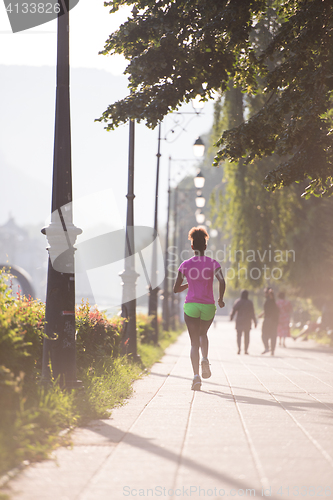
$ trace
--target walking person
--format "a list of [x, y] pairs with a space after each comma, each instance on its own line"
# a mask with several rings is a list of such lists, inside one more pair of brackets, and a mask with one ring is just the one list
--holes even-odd
[[269, 352], [274, 355], [276, 344], [277, 333], [277, 329], [279, 314], [279, 310], [277, 305], [276, 305], [274, 293], [271, 288], [265, 288], [265, 294], [264, 311], [259, 317], [264, 316], [262, 327], [262, 339], [264, 346], [264, 350], [262, 354]]
[[278, 295], [278, 299], [276, 303], [279, 309], [279, 316], [277, 330], [277, 335], [279, 338], [279, 345], [285, 347], [286, 347], [286, 337], [290, 337], [290, 319], [292, 308], [291, 302], [285, 298], [285, 293], [281, 291]]
[[[199, 372], [199, 365], [200, 359], [199, 348], [201, 348], [202, 359], [201, 362], [202, 378], [209, 378], [211, 374], [208, 357], [208, 348], [209, 346], [207, 334], [208, 330], [214, 319], [216, 309], [213, 291], [213, 286], [214, 276], [219, 280], [219, 293], [218, 304], [221, 308], [225, 305], [223, 301], [225, 289], [225, 283], [220, 264], [215, 260], [204, 255], [207, 247], [207, 242], [209, 238], [207, 231], [201, 228], [193, 227], [189, 232], [188, 238], [191, 242], [191, 247], [194, 252], [194, 256], [190, 259], [186, 260], [180, 265], [174, 288], [174, 293], [179, 293], [188, 288], [184, 306], [184, 317], [188, 330], [191, 342], [191, 348], [190, 355], [194, 376], [192, 384], [192, 390], [200, 390], [201, 384], [201, 378]], [[185, 277], [188, 283], [182, 284]]]
[[242, 335], [244, 332], [244, 350], [245, 354], [248, 354], [248, 349], [249, 345], [251, 324], [253, 320], [255, 328], [257, 325], [257, 321], [255, 315], [253, 303], [248, 297], [248, 291], [244, 289], [241, 293], [241, 297], [235, 301], [230, 316], [231, 322], [236, 314], [236, 325], [237, 336], [238, 354], [242, 353], [241, 352], [241, 343]]

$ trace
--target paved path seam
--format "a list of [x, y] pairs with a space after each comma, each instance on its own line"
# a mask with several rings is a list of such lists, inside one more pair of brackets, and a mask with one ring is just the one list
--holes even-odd
[[[116, 453], [118, 447], [125, 439], [129, 434], [135, 425], [161, 390], [179, 362], [180, 358], [175, 361], [174, 365], [169, 373], [165, 375], [165, 377], [161, 384], [149, 400], [144, 406], [136, 417], [133, 421], [129, 428], [125, 431], [124, 431], [123, 435], [119, 441], [115, 445], [110, 452], [105, 458], [99, 469], [95, 471], [95, 472], [87, 481], [75, 498], [77, 500], [81, 497], [84, 491], [94, 479], [95, 477], [105, 465], [113, 454]], [[111, 446], [106, 444], [103, 446]], [[149, 377], [149, 372], [147, 374]]]
[[311, 436], [311, 435], [289, 411], [283, 404], [267, 387], [253, 371], [248, 366], [243, 363], [252, 374], [254, 375], [267, 391], [286, 412], [305, 435], [310, 441], [318, 450], [328, 462], [333, 469], [333, 460], [331, 456], [324, 449], [318, 442], [316, 439]]
[[258, 476], [259, 480], [261, 484], [263, 489], [269, 488], [268, 479], [263, 466], [260, 460], [259, 455], [255, 447], [249, 431], [247, 427], [239, 405], [234, 392], [229, 378], [219, 354], [218, 356], [220, 360], [222, 368], [228, 383], [230, 391], [234, 400], [240, 419], [247, 441]]
[[[219, 319], [209, 332], [212, 378], [203, 380], [200, 392], [191, 391], [192, 371], [189, 357], [190, 343], [187, 333], [182, 334], [176, 343], [168, 348], [162, 361], [153, 366], [149, 375], [135, 382], [133, 395], [124, 406], [114, 409], [110, 418], [91, 422], [86, 426], [73, 431], [73, 449], [60, 448], [54, 452], [55, 460], [44, 461], [28, 468], [10, 484], [9, 492], [14, 500], [119, 500], [129, 497], [160, 497], [164, 500], [191, 497], [195, 500], [210, 496], [214, 500], [232, 500], [231, 496], [250, 496], [252, 491], [258, 497], [270, 496], [270, 500], [294, 500], [295, 495], [328, 499], [329, 488], [333, 491], [332, 459], [333, 453], [332, 417], [333, 405], [332, 376], [329, 361], [333, 359], [332, 350], [320, 348], [310, 341], [304, 344], [287, 339], [287, 348], [277, 346], [275, 356], [262, 356], [261, 327], [251, 331], [250, 356], [237, 355], [236, 333], [233, 324]], [[164, 487], [166, 495], [146, 493], [157, 486]], [[196, 493], [186, 494], [191, 486], [197, 489]]]
[[286, 360], [282, 360], [282, 362], [292, 368], [307, 374], [308, 375], [312, 377], [317, 379], [317, 380], [325, 385], [326, 385], [331, 388], [333, 388], [333, 386], [320, 379], [320, 378], [313, 374], [301, 368], [295, 367], [296, 366], [289, 364], [291, 363], [284, 361]]
[[193, 412], [193, 407], [195, 399], [195, 391], [193, 391], [192, 399], [191, 400], [189, 409], [188, 416], [182, 443], [180, 450], [179, 456], [176, 469], [174, 474], [174, 478], [172, 484], [172, 488], [174, 491], [176, 487], [178, 474], [183, 460], [183, 455], [188, 435], [188, 432], [190, 427], [192, 414]]
[[[297, 355], [290, 355], [289, 352], [290, 349], [288, 349], [287, 352], [284, 353], [284, 357], [290, 359], [297, 359], [301, 361], [302, 362], [308, 363], [310, 362], [306, 361]], [[322, 364], [326, 364], [332, 367], [332, 362], [326, 361], [310, 354], [308, 356], [309, 358], [317, 361]], [[327, 371], [331, 374], [333, 373], [332, 371]], [[318, 347], [318, 344], [315, 344], [315, 347]], [[297, 349], [297, 344], [295, 346]], [[328, 349], [330, 349], [329, 346]], [[329, 352], [326, 353], [329, 354]], [[311, 365], [314, 366], [316, 365]]]
[[[270, 368], [277, 373], [281, 375], [287, 379], [287, 380], [300, 389], [309, 396], [327, 408], [332, 412], [333, 412], [333, 408], [330, 407], [325, 403], [320, 400], [314, 396], [309, 392], [307, 390], [300, 386], [286, 375], [275, 368], [273, 367]], [[267, 363], [263, 363], [264, 365], [268, 367], [269, 366]]]

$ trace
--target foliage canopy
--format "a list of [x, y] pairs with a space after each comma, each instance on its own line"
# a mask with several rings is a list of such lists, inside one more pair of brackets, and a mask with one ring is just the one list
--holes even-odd
[[[221, 92], [235, 84], [248, 94], [262, 93], [265, 98], [261, 109], [247, 121], [232, 129], [224, 132], [218, 142], [219, 150], [214, 161], [215, 166], [222, 160], [236, 161], [243, 158], [246, 163], [277, 153], [281, 161], [265, 178], [266, 189], [273, 190], [307, 178], [312, 181], [304, 194], [329, 195], [333, 193], [332, 174], [333, 153], [330, 110], [333, 85], [333, 65], [331, 55], [333, 47], [333, 6], [330, 0], [112, 0], [104, 3], [115, 13], [122, 5], [133, 6], [132, 15], [107, 40], [102, 54], [123, 54], [129, 62], [125, 73], [129, 75], [130, 95], [108, 107], [99, 120], [106, 122], [108, 131], [130, 119], [145, 120], [149, 127], [155, 127], [167, 113], [200, 94], [203, 100], [213, 97], [215, 91]], [[267, 27], [269, 41], [264, 48], [256, 43], [256, 33], [261, 22]], [[273, 22], [272, 11], [278, 20]]]

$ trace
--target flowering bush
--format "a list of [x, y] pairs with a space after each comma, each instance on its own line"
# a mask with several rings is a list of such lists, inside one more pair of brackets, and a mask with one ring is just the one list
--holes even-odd
[[[48, 452], [59, 439], [58, 433], [61, 428], [76, 425], [92, 418], [106, 418], [109, 414], [109, 410], [131, 394], [131, 382], [140, 376], [142, 369], [141, 365], [129, 362], [126, 357], [119, 356], [122, 336], [126, 320], [116, 317], [109, 319], [95, 307], [91, 308], [88, 302], [83, 302], [76, 310], [76, 325], [77, 339], [76, 344], [78, 373], [84, 384], [84, 391], [62, 391], [58, 384], [52, 383], [44, 387], [38, 383], [41, 368], [45, 309], [45, 304], [18, 295], [13, 298], [0, 269], [0, 474], [18, 464], [22, 459], [37, 460], [46, 457]], [[138, 334], [140, 338], [149, 340], [151, 330], [150, 317], [138, 315]], [[147, 351], [157, 347], [145, 345], [145, 359], [149, 360], [149, 366], [157, 359], [156, 355], [148, 357]]]
[[109, 319], [95, 307], [91, 308], [88, 301], [86, 302], [82, 301], [81, 305], [76, 309], [76, 319], [77, 337], [76, 341], [77, 363], [77, 367], [85, 369], [90, 367], [95, 363], [100, 361], [108, 357], [117, 357], [120, 353], [120, 344], [123, 326], [125, 320], [120, 317], [116, 317]]
[[[6, 283], [4, 272], [0, 270], [0, 368], [0, 397], [2, 389], [16, 386], [17, 376], [24, 381], [24, 385], [31, 380], [36, 380], [40, 375], [41, 370], [45, 315], [45, 303], [21, 296], [19, 292], [15, 298], [12, 294]], [[118, 317], [109, 319], [95, 307], [91, 308], [88, 302], [82, 301], [81, 306], [76, 309], [77, 351], [77, 367], [84, 369], [90, 367], [96, 362], [109, 357], [117, 357], [120, 353], [120, 343], [123, 326], [125, 319]]]
[[[144, 344], [148, 344], [153, 343], [154, 332], [153, 321], [154, 317], [142, 313], [138, 313], [136, 317], [137, 332], [137, 336], [139, 341]], [[159, 315], [157, 319], [158, 323], [158, 328], [161, 332], [162, 325], [162, 321]]]
[[45, 305], [37, 301], [23, 297], [18, 293], [16, 297], [12, 295], [7, 286], [3, 272], [0, 269], [0, 471], [12, 463], [8, 457], [9, 453], [15, 455], [18, 438], [14, 431], [21, 414], [25, 411], [25, 407], [31, 409], [36, 391], [37, 386], [36, 381], [41, 369], [43, 332], [44, 327]]
[[22, 372], [30, 379], [36, 377], [41, 367], [43, 334], [44, 326], [45, 307], [43, 303], [31, 299], [23, 297], [18, 293], [16, 298], [11, 295], [0, 271], [0, 366], [4, 366], [12, 372], [16, 377]]

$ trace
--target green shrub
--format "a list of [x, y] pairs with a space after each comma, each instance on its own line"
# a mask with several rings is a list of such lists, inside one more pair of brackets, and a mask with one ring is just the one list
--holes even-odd
[[0, 270], [0, 413], [1, 427], [5, 426], [16, 418], [16, 412], [20, 410], [23, 400], [27, 402], [29, 393], [35, 384], [40, 373], [42, 354], [42, 345], [45, 308], [41, 302], [24, 298], [18, 292], [17, 297], [13, 297], [5, 281], [4, 273]]
[[49, 452], [53, 445], [60, 441], [58, 434], [61, 429], [74, 425], [78, 422], [78, 418], [72, 394], [61, 390], [57, 384], [53, 384], [46, 389], [40, 386], [36, 386], [35, 395], [28, 398], [21, 396], [19, 409], [15, 411], [6, 410], [11, 414], [11, 419], [2, 420], [0, 426], [0, 474], [5, 471], [15, 466], [23, 460], [36, 461], [47, 457]]
[[[143, 344], [152, 344], [154, 336], [154, 329], [152, 325], [154, 317], [142, 313], [138, 313], [136, 317], [137, 333], [137, 337], [139, 342]], [[162, 321], [159, 315], [157, 319], [158, 323], [158, 329], [160, 333], [162, 330]]]
[[138, 313], [136, 317], [137, 335], [139, 342], [147, 344], [151, 343], [153, 335], [153, 328], [151, 324], [153, 317], [151, 316], [146, 315], [142, 313]]
[[19, 375], [15, 376], [13, 372], [9, 369], [2, 365], [0, 365], [0, 427], [3, 426], [15, 418], [15, 413], [20, 407], [20, 401], [22, 397], [22, 389], [24, 377], [24, 373], [21, 371]]
[[124, 319], [120, 317], [109, 319], [95, 307], [90, 308], [89, 302], [82, 301], [82, 305], [76, 309], [76, 324], [77, 334], [76, 345], [77, 365], [79, 369], [86, 369], [103, 360], [108, 357], [116, 358], [120, 353], [120, 344]]
[[110, 416], [111, 409], [120, 404], [132, 394], [132, 382], [139, 377], [142, 370], [140, 366], [130, 362], [125, 355], [116, 359], [110, 359], [106, 360], [97, 367], [91, 368], [84, 373], [80, 373], [84, 386], [84, 396], [77, 394], [76, 404], [81, 416], [80, 424], [90, 419], [107, 418]]
[[4, 366], [10, 370], [16, 377], [23, 371], [26, 379], [34, 379], [41, 367], [43, 333], [44, 325], [45, 307], [43, 303], [26, 298], [19, 295], [15, 298], [11, 296], [10, 290], [8, 290], [1, 271], [0, 272], [0, 365]]
[[121, 340], [125, 319], [118, 317], [109, 319], [95, 307], [91, 308], [88, 302], [84, 302], [76, 309], [77, 355], [78, 376], [83, 380], [84, 390], [62, 391], [58, 385], [52, 382], [46, 388], [40, 385], [45, 307], [43, 303], [20, 296], [12, 297], [0, 270], [0, 474], [25, 460], [35, 461], [46, 457], [54, 445], [59, 442], [59, 431], [64, 428], [79, 425], [93, 418], [106, 418], [112, 408], [122, 403], [132, 393], [132, 381], [140, 377], [142, 366], [149, 367], [163, 354], [163, 348], [175, 338], [169, 334], [163, 334], [160, 327], [160, 338], [158, 346], [150, 345], [152, 330], [151, 323], [152, 317], [138, 314], [138, 351], [141, 355], [143, 363], [134, 363], [125, 357], [120, 356]]

